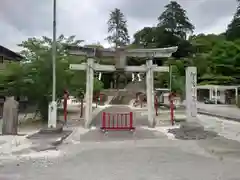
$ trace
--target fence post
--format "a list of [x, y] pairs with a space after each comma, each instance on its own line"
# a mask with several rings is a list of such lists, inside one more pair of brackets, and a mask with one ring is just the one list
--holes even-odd
[[129, 117], [130, 121], [129, 119], [130, 123], [130, 129], [134, 128], [133, 127], [133, 112], [131, 112], [129, 113]]
[[158, 103], [157, 96], [155, 96], [155, 108], [156, 116], [158, 116]]
[[[119, 117], [118, 119], [119, 115], [117, 112], [116, 117], [117, 115], [117, 121], [116, 119], [117, 123], [116, 126], [118, 129], [119, 125], [118, 126]], [[121, 125], [120, 126], [121, 128]]]
[[108, 123], [107, 128], [110, 128], [111, 126], [110, 127], [111, 123], [110, 113], [108, 113]]
[[170, 110], [171, 122], [173, 126], [174, 124], [174, 106], [172, 98], [170, 101]]
[[104, 111], [102, 114], [102, 128], [106, 128], [106, 113]]
[[67, 118], [67, 103], [68, 97], [69, 97], [67, 92], [65, 90], [64, 95], [63, 105], [64, 113], [64, 121], [66, 124]]

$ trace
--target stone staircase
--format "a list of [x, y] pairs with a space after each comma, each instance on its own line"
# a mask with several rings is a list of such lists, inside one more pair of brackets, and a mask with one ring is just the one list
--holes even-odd
[[115, 96], [109, 104], [115, 105], [119, 104], [124, 105], [129, 105], [130, 101], [136, 97], [136, 93], [142, 92], [140, 93], [145, 93], [146, 86], [145, 85], [145, 81], [138, 81], [136, 82], [132, 82], [128, 83], [125, 89], [118, 90], [116, 95]]

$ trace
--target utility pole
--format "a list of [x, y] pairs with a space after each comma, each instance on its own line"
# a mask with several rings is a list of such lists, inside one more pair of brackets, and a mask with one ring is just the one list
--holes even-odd
[[52, 70], [53, 74], [52, 75], [53, 77], [52, 82], [53, 80], [52, 89], [52, 100], [53, 102], [56, 101], [56, 0], [53, 0], [53, 34], [52, 51]]
[[57, 122], [57, 111], [56, 94], [56, 0], [53, 0], [53, 32], [52, 49], [52, 101], [49, 105], [48, 114], [48, 128], [56, 128]]

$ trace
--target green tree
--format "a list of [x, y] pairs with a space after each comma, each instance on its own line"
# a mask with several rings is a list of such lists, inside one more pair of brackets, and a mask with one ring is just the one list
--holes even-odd
[[107, 38], [107, 39], [109, 42], [114, 44], [116, 48], [117, 47], [126, 45], [130, 42], [129, 38], [127, 26], [127, 21], [124, 16], [124, 14], [120, 11], [121, 10], [116, 8], [110, 13], [110, 17], [107, 24], [108, 24], [108, 33], [110, 33], [110, 34]]
[[213, 46], [214, 46], [218, 43], [223, 41], [227, 38], [224, 35], [220, 34], [221, 35], [211, 34], [206, 34], [208, 35], [202, 34], [197, 34], [199, 35], [194, 35], [189, 37], [189, 41], [194, 47], [196, 53], [207, 53], [211, 51]]
[[226, 33], [226, 36], [228, 40], [232, 40], [239, 39], [240, 37], [240, 1], [238, 0], [237, 1], [238, 3], [237, 10], [231, 22], [228, 26]]
[[238, 84], [239, 82], [238, 78], [240, 74], [239, 67], [240, 67], [239, 60], [239, 52], [240, 54], [239, 44], [236, 40], [236, 42], [227, 41], [221, 37], [218, 38], [211, 35], [209, 36], [203, 36], [193, 40], [197, 43], [196, 48], [197, 46], [198, 51], [195, 55], [191, 60], [192, 65], [196, 66], [198, 69], [198, 82], [201, 84], [218, 84], [223, 85]]
[[28, 81], [24, 78], [26, 73], [26, 66], [24, 66], [21, 64], [15, 62], [11, 62], [13, 63], [6, 64], [6, 67], [0, 71], [0, 83], [2, 87], [1, 89], [2, 89], [1, 95], [7, 95], [8, 93], [16, 96], [20, 96], [22, 93], [26, 94], [27, 90], [26, 88], [25, 90], [24, 84]]
[[167, 9], [158, 17], [159, 24], [158, 22], [158, 27], [163, 27], [168, 31], [175, 35], [180, 37], [184, 39], [186, 39], [188, 33], [192, 33], [193, 32], [195, 28], [191, 23], [188, 18], [186, 14], [186, 11], [182, 8], [180, 4], [179, 5], [176, 1], [172, 1], [164, 7]]
[[[52, 71], [51, 50], [51, 46], [52, 42], [50, 38], [44, 37], [40, 38], [30, 38], [27, 40], [22, 42], [20, 45], [23, 49], [21, 53], [25, 59], [22, 63], [18, 64], [9, 64], [5, 70], [0, 76], [1, 84], [4, 84], [6, 91], [11, 92], [17, 96], [23, 96], [27, 97], [30, 102], [36, 104], [42, 116], [43, 120], [47, 120], [48, 112], [48, 104], [51, 100], [52, 92]], [[56, 94], [57, 100], [62, 99], [64, 90], [66, 89], [72, 94], [76, 94], [81, 91], [85, 92], [85, 72], [81, 71], [73, 71], [69, 69], [69, 63], [79, 63], [83, 62], [86, 58], [82, 58], [71, 56], [67, 50], [66, 46], [73, 46], [78, 45], [83, 41], [77, 40], [76, 41], [74, 36], [66, 37], [62, 35], [57, 38], [56, 74]], [[98, 89], [102, 87], [97, 86]]]

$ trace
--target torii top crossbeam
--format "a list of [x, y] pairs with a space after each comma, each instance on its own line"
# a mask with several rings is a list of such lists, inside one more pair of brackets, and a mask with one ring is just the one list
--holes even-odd
[[171, 57], [172, 53], [176, 52], [178, 48], [177, 46], [175, 47], [163, 48], [143, 49], [132, 49], [118, 48], [117, 51], [115, 49], [105, 48], [101, 48], [85, 47], [73, 46], [69, 46], [68, 48], [70, 52], [70, 54], [75, 55], [81, 56], [96, 57], [116, 57], [116, 54], [120, 53], [124, 53], [126, 57], [140, 57], [138, 58], [145, 57]]

